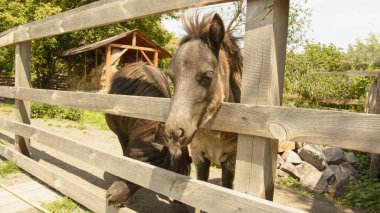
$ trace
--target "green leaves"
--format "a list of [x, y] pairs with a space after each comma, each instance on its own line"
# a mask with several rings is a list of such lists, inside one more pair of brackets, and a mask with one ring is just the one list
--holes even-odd
[[[374, 78], [369, 77], [336, 75], [323, 75], [323, 72], [334, 72], [349, 71], [349, 68], [357, 66], [355, 60], [350, 60], [351, 55], [358, 55], [360, 51], [352, 49], [351, 52], [346, 53], [341, 49], [332, 44], [328, 45], [318, 43], [314, 44], [308, 44], [304, 46], [304, 53], [296, 53], [292, 51], [287, 54], [286, 61], [286, 68], [284, 86], [286, 92], [296, 94], [304, 98], [315, 101], [325, 98], [350, 99], [365, 99], [365, 90], [368, 85], [373, 82]], [[366, 60], [362, 56], [362, 60]]]

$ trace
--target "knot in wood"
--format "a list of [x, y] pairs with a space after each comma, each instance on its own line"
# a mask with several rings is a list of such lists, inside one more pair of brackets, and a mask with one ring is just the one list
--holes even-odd
[[269, 123], [268, 129], [273, 138], [280, 140], [287, 140], [287, 132], [284, 126], [278, 123]]

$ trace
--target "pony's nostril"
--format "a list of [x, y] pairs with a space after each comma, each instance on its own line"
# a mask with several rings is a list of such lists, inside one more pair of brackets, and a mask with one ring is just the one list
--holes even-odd
[[176, 133], [177, 138], [180, 138], [184, 136], [184, 130], [181, 128], [180, 127], [177, 131], [177, 135]]

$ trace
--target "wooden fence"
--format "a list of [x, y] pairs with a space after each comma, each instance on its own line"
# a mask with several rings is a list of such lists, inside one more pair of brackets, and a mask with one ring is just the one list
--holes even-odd
[[14, 86], [15, 84], [14, 77], [2, 76], [0, 76], [0, 85], [3, 86]]
[[[380, 154], [380, 115], [300, 109], [279, 107], [281, 103], [284, 71], [289, 0], [248, 0], [244, 63], [241, 104], [224, 103], [214, 119], [203, 127], [219, 130], [239, 133], [235, 184], [235, 191], [227, 189], [190, 178], [125, 157], [106, 153], [76, 141], [30, 125], [29, 102], [33, 101], [97, 111], [139, 118], [164, 121], [170, 110], [171, 99], [98, 94], [30, 89], [30, 76], [31, 40], [43, 38], [88, 28], [194, 7], [225, 2], [228, 0], [139, 0], [101, 0], [73, 10], [11, 29], [0, 34], [0, 47], [16, 44], [15, 87], [0, 86], [0, 96], [16, 99], [17, 117], [16, 121], [0, 119], [0, 128], [15, 133], [17, 152], [0, 143], [0, 155], [16, 161], [20, 167], [95, 212], [110, 211], [106, 206], [104, 196], [92, 192], [86, 187], [79, 185], [63, 176], [44, 167], [29, 158], [29, 140], [69, 154], [73, 157], [157, 192], [209, 212], [301, 212], [295, 209], [268, 201], [273, 198], [274, 176], [278, 140], [293, 140], [301, 142], [327, 145]], [[123, 207], [120, 212], [134, 212]], [[376, 98], [379, 105], [380, 98]]]
[[[52, 89], [59, 90], [66, 90], [68, 89], [68, 85], [67, 76], [66, 76], [58, 74], [53, 76]], [[0, 76], [0, 86], [15, 86], [15, 79], [14, 77], [4, 76]], [[35, 82], [31, 82], [33, 86], [34, 87], [38, 87], [38, 82], [34, 81]]]

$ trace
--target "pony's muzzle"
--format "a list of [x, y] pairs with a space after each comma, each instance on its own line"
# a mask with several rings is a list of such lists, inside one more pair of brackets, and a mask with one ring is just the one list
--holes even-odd
[[165, 141], [169, 147], [170, 147], [174, 146], [179, 148], [183, 147], [187, 145], [187, 138], [185, 130], [183, 127], [179, 127], [175, 126], [175, 127], [170, 125], [160, 124], [160, 128], [164, 129], [163, 130], [162, 132], [165, 139]]

